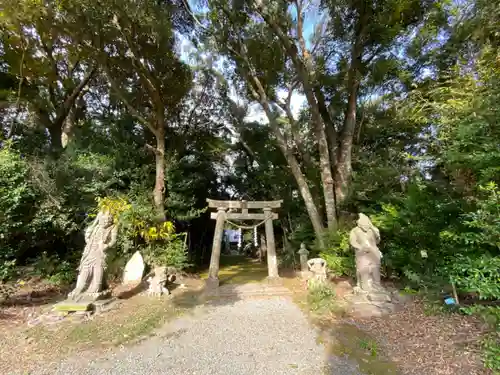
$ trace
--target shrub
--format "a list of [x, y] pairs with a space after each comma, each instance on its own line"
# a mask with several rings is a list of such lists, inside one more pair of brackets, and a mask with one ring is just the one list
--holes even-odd
[[483, 318], [484, 321], [492, 328], [492, 332], [486, 335], [486, 337], [482, 340], [483, 360], [485, 367], [494, 371], [495, 374], [500, 372], [500, 306], [493, 306], [475, 305], [473, 306], [464, 307], [459, 310], [467, 315], [476, 314]]
[[322, 314], [327, 313], [332, 313], [336, 312], [340, 309], [337, 304], [335, 292], [326, 284], [312, 284], [308, 291], [307, 302], [310, 310], [316, 313]]
[[179, 234], [173, 234], [167, 239], [160, 242], [161, 243], [150, 244], [147, 248], [145, 256], [152, 264], [163, 266], [172, 267], [178, 270], [184, 269], [190, 266], [188, 262], [188, 256], [186, 242], [185, 244], [186, 233], [181, 233]]
[[172, 221], [157, 222], [155, 210], [148, 198], [143, 195], [136, 195], [131, 198], [123, 196], [98, 198], [98, 209], [108, 209], [119, 223], [118, 254], [115, 254], [113, 264], [117, 264], [122, 256], [136, 250], [141, 251], [146, 261], [152, 265], [172, 267], [180, 270], [189, 266], [186, 242], [186, 233], [175, 233], [175, 227]]
[[346, 230], [340, 230], [335, 233], [329, 232], [326, 234], [324, 239], [325, 247], [318, 249], [319, 255], [322, 258], [326, 260], [328, 269], [338, 276], [355, 276], [355, 260], [354, 252], [351, 248], [349, 242], [349, 232]]

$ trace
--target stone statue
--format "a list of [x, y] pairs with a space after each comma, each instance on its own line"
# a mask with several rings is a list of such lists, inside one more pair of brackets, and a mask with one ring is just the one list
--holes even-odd
[[310, 273], [308, 263], [308, 256], [309, 252], [306, 247], [304, 243], [301, 243], [300, 248], [298, 252], [300, 259], [301, 270], [301, 274], [302, 278], [308, 278], [308, 277]]
[[365, 292], [378, 291], [382, 291], [383, 289], [380, 283], [380, 268], [382, 255], [377, 246], [380, 241], [380, 231], [372, 223], [368, 217], [361, 212], [357, 221], [357, 226], [351, 230], [349, 238], [351, 246], [355, 249], [356, 269], [356, 273], [357, 283], [356, 290]]
[[103, 291], [104, 278], [104, 274], [106, 267], [106, 250], [115, 244], [117, 239], [118, 226], [114, 222], [113, 217], [109, 211], [100, 211], [95, 219], [85, 231], [85, 239], [86, 245], [78, 269], [79, 273], [75, 289], [68, 295], [68, 299], [76, 301], [83, 299], [97, 300], [107, 292]]
[[327, 273], [326, 269], [327, 267], [327, 263], [325, 259], [319, 258], [313, 258], [307, 261], [308, 268], [312, 275], [308, 281], [308, 287], [310, 283], [311, 284], [322, 284], [326, 282], [327, 278]]
[[147, 292], [149, 296], [161, 296], [164, 294], [170, 294], [169, 290], [165, 287], [167, 280], [167, 272], [166, 267], [155, 267], [153, 272], [153, 276], [149, 277], [147, 280], [149, 284], [149, 287]]

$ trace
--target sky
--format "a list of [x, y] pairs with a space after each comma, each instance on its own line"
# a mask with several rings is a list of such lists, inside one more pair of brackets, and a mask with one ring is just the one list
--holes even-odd
[[[316, 7], [314, 6], [310, 6], [306, 13], [304, 25], [304, 34], [308, 48], [310, 45], [310, 40], [318, 23], [321, 22], [320, 16]], [[249, 113], [246, 118], [247, 121], [254, 122], [267, 123], [268, 121], [266, 116], [259, 104], [253, 103], [249, 109]], [[180, 55], [181, 59], [188, 64], [192, 64], [189, 60], [189, 55], [195, 48], [190, 41], [179, 35], [180, 43]], [[291, 101], [291, 107], [293, 115], [297, 118], [306, 101], [304, 95], [296, 93], [293, 93]], [[242, 98], [238, 97], [234, 89], [230, 95], [230, 97], [237, 102], [241, 102]], [[286, 90], [282, 90], [278, 92], [278, 96], [283, 100], [287, 95]], [[195, 0], [188, 0], [188, 1], [192, 8], [192, 9], [201, 9], [195, 5]], [[292, 10], [292, 16], [296, 15]]]
[[[308, 47], [310, 47], [310, 40], [313, 34], [317, 24], [320, 20], [317, 13], [313, 7], [306, 14], [304, 25], [304, 34]], [[267, 117], [259, 104], [255, 102], [249, 106], [249, 111], [245, 119], [247, 122], [256, 122], [264, 124], [268, 123]], [[178, 34], [179, 42], [179, 53], [181, 60], [190, 65], [194, 63], [190, 60], [189, 56], [195, 49], [194, 45], [186, 38]], [[292, 96], [291, 101], [291, 107], [293, 115], [297, 118], [306, 101], [304, 95], [295, 92]], [[222, 179], [224, 175], [231, 174], [231, 170], [234, 164], [235, 159], [235, 155], [226, 155], [225, 159], [229, 170], [225, 167], [220, 167], [218, 181], [222, 184]], [[235, 102], [243, 102], [243, 98], [239, 98], [234, 88], [229, 95]], [[278, 96], [282, 99], [286, 98], [288, 93], [284, 90], [278, 91]], [[232, 140], [233, 144], [239, 141], [236, 129], [232, 129], [234, 133]], [[235, 194], [234, 190], [230, 188], [225, 188], [231, 197]], [[224, 58], [217, 65], [222, 72], [222, 63]], [[197, 0], [188, 0], [191, 6]], [[197, 9], [193, 5], [191, 9]]]
[[[192, 61], [189, 60], [189, 55], [195, 48], [189, 40], [181, 36], [179, 36], [180, 42], [179, 52], [181, 60], [190, 65], [192, 65]], [[250, 107], [248, 116], [246, 118], [247, 121], [252, 122], [256, 121], [262, 123], [268, 123], [267, 118], [264, 112], [257, 103], [253, 103]], [[291, 102], [292, 111], [296, 117], [297, 116], [305, 102], [305, 97], [300, 94], [294, 93]], [[242, 98], [238, 97], [238, 96], [233, 88], [230, 92], [230, 98], [237, 102], [241, 102]], [[282, 91], [277, 93], [282, 99], [286, 97], [287, 93], [284, 91]], [[219, 66], [223, 66], [220, 62]]]

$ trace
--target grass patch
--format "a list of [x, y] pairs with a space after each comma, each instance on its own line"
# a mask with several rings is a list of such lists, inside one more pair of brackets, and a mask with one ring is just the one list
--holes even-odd
[[[123, 344], [148, 335], [171, 319], [181, 314], [184, 309], [174, 307], [168, 300], [162, 299], [153, 300], [145, 296], [136, 296], [115, 310], [110, 311], [89, 321], [74, 323], [69, 321], [60, 323], [54, 329], [41, 325], [28, 330], [27, 335], [37, 344], [39, 351], [49, 347], [51, 351], [61, 349], [66, 354], [75, 350], [82, 350]], [[54, 343], [57, 343], [57, 349], [54, 348]]]
[[[399, 374], [396, 364], [391, 361], [384, 356], [380, 347], [376, 340], [363, 330], [353, 325], [346, 322], [342, 317], [345, 312], [341, 302], [336, 297], [334, 290], [327, 284], [320, 284], [315, 286], [311, 286], [308, 291], [306, 296], [302, 300], [304, 304], [312, 314], [313, 321], [321, 332], [318, 338], [318, 342], [326, 346], [328, 355], [332, 357], [347, 357], [352, 361], [358, 364], [361, 373], [373, 375], [395, 375]], [[337, 370], [333, 368], [326, 368], [327, 373]]]
[[163, 298], [154, 299], [146, 296], [138, 295], [124, 301], [117, 307], [101, 315], [95, 315], [85, 322], [73, 315], [55, 324], [42, 323], [34, 327], [26, 329], [13, 329], [3, 332], [0, 338], [3, 350], [0, 350], [0, 373], [11, 373], [15, 371], [33, 371], [38, 363], [51, 362], [80, 353], [87, 351], [92, 352], [96, 351], [101, 352], [105, 349], [124, 344], [133, 343], [154, 333], [167, 322], [174, 319], [194, 306], [198, 305], [198, 300], [193, 292], [192, 298], [186, 299], [180, 293], [178, 297], [183, 299], [178, 304], [177, 297], [167, 299]]
[[314, 284], [308, 289], [307, 300], [307, 304], [310, 311], [318, 315], [322, 315], [337, 314], [342, 312], [342, 308], [340, 307], [336, 298], [335, 292], [329, 286], [325, 284]]
[[378, 345], [376, 341], [369, 339], [362, 338], [359, 342], [360, 348], [365, 350], [369, 352], [372, 357], [376, 357], [378, 352]]
[[353, 325], [339, 322], [330, 327], [328, 331], [329, 335], [327, 348], [330, 355], [340, 356], [338, 357], [346, 356], [357, 363], [360, 369], [363, 374], [380, 375], [396, 375], [399, 373], [396, 365], [392, 362], [381, 355], [379, 346], [376, 340], [362, 330]]
[[[223, 255], [220, 259], [219, 281], [221, 285], [226, 284], [234, 284], [257, 283], [261, 282], [267, 278], [268, 274], [267, 265], [251, 259], [249, 259], [243, 256], [235, 255]], [[200, 277], [204, 279], [208, 278], [208, 270], [200, 273]]]
[[460, 312], [469, 315], [478, 315], [490, 328], [491, 332], [485, 334], [481, 341], [482, 353], [482, 359], [485, 367], [493, 371], [494, 374], [500, 374], [500, 306], [476, 305], [469, 306], [460, 308]]

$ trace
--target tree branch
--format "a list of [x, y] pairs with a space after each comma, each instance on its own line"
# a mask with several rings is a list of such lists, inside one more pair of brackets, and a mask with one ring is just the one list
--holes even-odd
[[75, 102], [81, 92], [91, 79], [97, 70], [97, 69], [94, 65], [87, 73], [77, 86], [73, 90], [69, 95], [67, 95], [62, 105], [58, 108], [58, 113], [55, 120], [54, 119], [54, 124], [58, 126], [64, 121]]
[[152, 152], [156, 155], [162, 155], [162, 153], [156, 149], [156, 148], [152, 146], [147, 143], [145, 143], [144, 148], [147, 150]]
[[114, 14], [113, 23], [118, 29], [122, 35], [127, 45], [131, 52], [132, 56], [132, 63], [137, 70], [138, 73], [141, 80], [148, 90], [152, 98], [155, 102], [156, 106], [160, 107], [164, 106], [162, 98], [153, 82], [155, 77], [152, 77], [146, 65], [140, 60], [138, 52], [130, 39], [130, 35], [124, 32], [123, 27], [120, 23], [117, 15]]
[[110, 73], [109, 68], [103, 63], [103, 68], [106, 76], [110, 84], [112, 89], [118, 97], [123, 103], [129, 111], [139, 122], [145, 126], [156, 136], [158, 135], [157, 129], [144, 117], [134, 108], [124, 94], [120, 87], [116, 83], [112, 77]]

